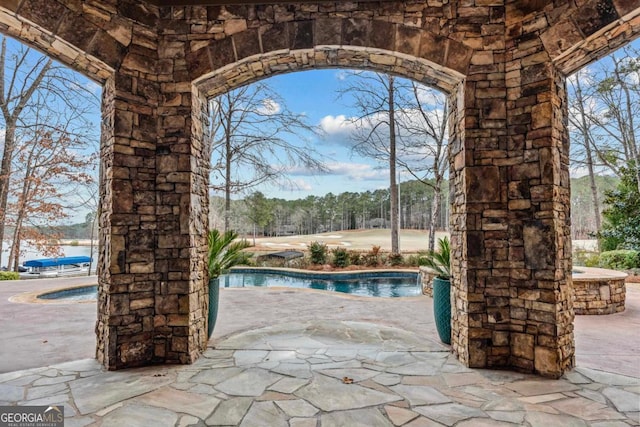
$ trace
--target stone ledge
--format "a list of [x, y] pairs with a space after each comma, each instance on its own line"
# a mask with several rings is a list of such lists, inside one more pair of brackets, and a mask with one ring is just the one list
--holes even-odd
[[580, 315], [602, 315], [618, 313], [625, 310], [626, 291], [625, 282], [627, 274], [613, 270], [597, 268], [578, 267], [573, 275], [573, 285], [575, 293], [574, 308], [575, 314]]

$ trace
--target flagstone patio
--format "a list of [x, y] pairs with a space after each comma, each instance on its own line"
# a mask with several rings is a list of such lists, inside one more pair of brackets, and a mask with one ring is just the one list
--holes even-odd
[[405, 330], [363, 322], [341, 321], [291, 322], [235, 334], [219, 342], [193, 365], [162, 366], [106, 372], [93, 358], [0, 375], [0, 405], [65, 405], [65, 427], [94, 425], [109, 426], [177, 426], [200, 425], [321, 427], [342, 426], [515, 426], [619, 426], [640, 425], [640, 379], [587, 368], [577, 368], [557, 381], [506, 371], [466, 369], [450, 353], [447, 346]]
[[[278, 289], [223, 289], [219, 322], [206, 354], [193, 365], [158, 366], [109, 372], [90, 358], [0, 374], [0, 405], [40, 405], [61, 404], [65, 406], [65, 426], [186, 426], [190, 425], [291, 426], [493, 426], [589, 426], [606, 427], [640, 425], [640, 366], [638, 329], [640, 325], [640, 284], [627, 284], [628, 304], [624, 313], [602, 316], [577, 316], [576, 323], [577, 367], [557, 381], [508, 371], [465, 368], [436, 337], [429, 297], [387, 299], [343, 296], [334, 293]], [[1, 339], [12, 344], [0, 348], [1, 366], [39, 362], [56, 354], [48, 348], [65, 344], [89, 355], [96, 341], [89, 328], [94, 321], [95, 303], [45, 305], [12, 303], [7, 296], [59, 287], [60, 280], [8, 282], [0, 292], [0, 310], [3, 314]], [[59, 360], [71, 360], [64, 352]]]

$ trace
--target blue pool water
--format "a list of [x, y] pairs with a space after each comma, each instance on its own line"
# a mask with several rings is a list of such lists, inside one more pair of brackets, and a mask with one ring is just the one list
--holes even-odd
[[243, 287], [280, 287], [303, 288], [338, 292], [361, 296], [384, 297], [399, 297], [416, 296], [421, 294], [421, 287], [418, 282], [418, 274], [409, 272], [394, 272], [388, 271], [380, 272], [323, 274], [315, 273], [274, 270], [234, 269], [230, 273], [220, 276], [220, 287], [232, 288]]
[[97, 297], [97, 284], [92, 286], [86, 286], [61, 290], [42, 294], [38, 295], [38, 299], [53, 300], [69, 300], [74, 301], [95, 300]]
[[[338, 292], [362, 296], [383, 297], [404, 297], [421, 295], [421, 287], [418, 282], [418, 274], [409, 272], [395, 272], [387, 271], [381, 272], [324, 274], [276, 270], [257, 269], [234, 269], [230, 273], [222, 275], [219, 282], [221, 287], [231, 288], [248, 287], [280, 287], [303, 288]], [[41, 299], [75, 301], [96, 300], [97, 286], [93, 285], [50, 292], [37, 296]]]

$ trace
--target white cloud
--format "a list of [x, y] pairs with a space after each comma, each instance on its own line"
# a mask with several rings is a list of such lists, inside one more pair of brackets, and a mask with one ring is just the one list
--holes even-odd
[[369, 164], [350, 162], [331, 162], [324, 165], [328, 171], [322, 173], [300, 166], [287, 169], [286, 173], [290, 176], [315, 176], [313, 177], [332, 175], [345, 177], [350, 180], [354, 181], [388, 179], [388, 169], [379, 169]]
[[336, 72], [335, 76], [338, 81], [344, 81], [350, 77], [350, 76], [363, 74], [368, 73], [373, 73], [371, 72], [366, 70], [356, 69], [352, 69], [348, 70], [340, 70]]
[[332, 174], [345, 176], [349, 179], [358, 181], [367, 180], [373, 180], [388, 179], [388, 169], [378, 169], [369, 164], [355, 163], [337, 162], [327, 165]]
[[591, 87], [594, 83], [594, 79], [593, 72], [588, 66], [582, 69], [569, 76], [567, 79], [569, 83], [574, 85], [579, 82], [582, 87]]
[[313, 191], [313, 186], [309, 183], [303, 179], [296, 179], [287, 181], [281, 183], [280, 188], [281, 190], [296, 191]]
[[320, 124], [321, 129], [328, 135], [344, 134], [348, 134], [352, 132], [356, 129], [356, 124], [354, 118], [348, 118], [344, 115], [339, 115], [335, 116], [331, 115], [327, 115], [321, 119]]
[[445, 94], [437, 90], [427, 86], [422, 85], [418, 85], [417, 91], [418, 93], [418, 99], [420, 103], [425, 104], [429, 106], [439, 107], [445, 104], [446, 100]]
[[277, 114], [281, 111], [281, 107], [279, 103], [272, 99], [264, 99], [258, 107], [257, 110], [258, 113], [264, 115], [273, 115]]
[[335, 75], [336, 79], [340, 81], [344, 81], [348, 77], [349, 73], [348, 71], [343, 70], [339, 70]]

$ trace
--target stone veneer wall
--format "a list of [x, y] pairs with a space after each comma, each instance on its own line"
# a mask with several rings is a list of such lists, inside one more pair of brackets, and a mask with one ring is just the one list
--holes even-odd
[[450, 96], [451, 227], [453, 281], [452, 348], [459, 359], [470, 367], [509, 367], [556, 377], [573, 365], [571, 261], [570, 256], [565, 75], [640, 34], [640, 6], [634, 0], [536, 1], [476, 1], [355, 2], [156, 7], [140, 0], [10, 0], [0, 5], [0, 30], [33, 45], [104, 84], [101, 183], [101, 235], [97, 356], [110, 369], [158, 363], [190, 363], [205, 349], [207, 297], [205, 264], [207, 219], [208, 149], [206, 141], [206, 98], [270, 75], [301, 69], [333, 66], [362, 68], [391, 72], [438, 86]]
[[575, 290], [574, 310], [577, 315], [601, 315], [618, 313], [625, 311], [626, 291], [625, 280], [628, 275], [617, 271], [595, 268], [578, 267], [579, 272], [574, 274], [573, 283]]
[[576, 315], [599, 315], [619, 313], [625, 310], [626, 291], [624, 279], [578, 280], [574, 280], [575, 295], [574, 308]]
[[[587, 277], [573, 276], [572, 283], [574, 290], [575, 297], [573, 305], [574, 309], [576, 315], [602, 315], [618, 313], [624, 311], [626, 298], [625, 275], [619, 275], [611, 276], [611, 271], [600, 275], [591, 274]], [[426, 267], [420, 267], [419, 272], [420, 281], [423, 295], [433, 297], [433, 279], [436, 275], [432, 270]]]

